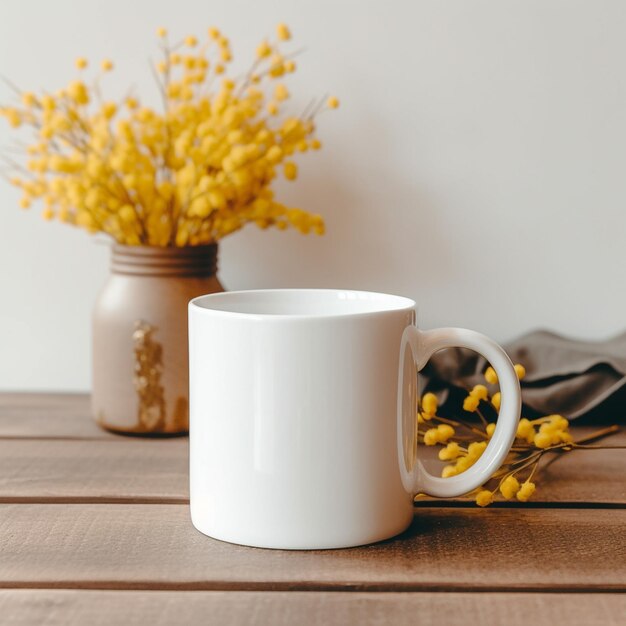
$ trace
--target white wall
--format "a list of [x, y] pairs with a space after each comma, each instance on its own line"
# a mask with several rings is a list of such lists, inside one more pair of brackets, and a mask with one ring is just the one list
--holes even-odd
[[[0, 72], [26, 88], [57, 88], [72, 77], [74, 56], [112, 57], [119, 67], [109, 82], [116, 94], [133, 82], [141, 93], [157, 101], [145, 60], [155, 54], [154, 29], [161, 24], [182, 35], [216, 24], [230, 36], [241, 67], [248, 61], [257, 42], [282, 19], [291, 25], [298, 46], [306, 46], [292, 84], [298, 106], [314, 95], [331, 92], [342, 98], [340, 111], [319, 118], [324, 151], [302, 158], [300, 181], [279, 187], [283, 199], [326, 216], [329, 233], [323, 238], [249, 229], [223, 242], [220, 274], [229, 289], [286, 286], [350, 287], [404, 294], [418, 299], [422, 326], [455, 325], [474, 327], [502, 341], [540, 325], [584, 338], [605, 337], [626, 327], [626, 3], [620, 0], [553, 0], [341, 1], [89, 0], [2, 0], [0, 7]], [[90, 382], [89, 313], [96, 294], [107, 274], [108, 251], [83, 232], [43, 222], [37, 213], [18, 210], [16, 192], [0, 180], [0, 389], [88, 389]], [[11, 136], [1, 124], [0, 143], [6, 146]], [[0, 85], [0, 102], [10, 99], [10, 90]]]

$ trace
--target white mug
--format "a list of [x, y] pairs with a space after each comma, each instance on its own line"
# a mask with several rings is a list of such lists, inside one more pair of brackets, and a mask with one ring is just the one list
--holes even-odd
[[[501, 464], [514, 441], [521, 404], [519, 383], [509, 358], [497, 343], [474, 331], [450, 328], [421, 331], [415, 326], [416, 302], [404, 297], [349, 290], [284, 289], [218, 293], [196, 298], [189, 303], [190, 394], [190, 499], [192, 523], [200, 532], [224, 541], [258, 547], [290, 549], [315, 549], [349, 547], [380, 541], [405, 531], [414, 517], [413, 497], [419, 492], [444, 497], [460, 496], [484, 483]], [[417, 374], [434, 352], [454, 345], [470, 348], [484, 355], [498, 373], [502, 397], [496, 430], [481, 458], [464, 473], [446, 479], [427, 474], [418, 457], [416, 442]]]

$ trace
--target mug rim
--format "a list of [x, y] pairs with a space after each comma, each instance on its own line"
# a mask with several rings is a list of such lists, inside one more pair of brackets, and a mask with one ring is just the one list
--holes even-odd
[[[229, 291], [207, 294], [195, 297], [188, 303], [189, 312], [196, 311], [206, 315], [234, 318], [268, 320], [281, 320], [330, 319], [373, 316], [379, 316], [385, 314], [414, 310], [417, 306], [415, 300], [407, 297], [380, 292], [349, 289], [303, 288], [279, 288], [277, 289], [258, 289]], [[247, 296], [261, 295], [265, 296], [294, 295], [299, 294], [318, 294], [327, 296], [344, 294], [344, 298], [338, 297], [333, 301], [368, 302], [370, 307], [361, 311], [357, 310], [335, 312], [279, 313], [255, 312], [217, 308], [202, 305], [203, 303]], [[371, 306], [372, 302], [377, 302], [384, 306], [372, 310]]]

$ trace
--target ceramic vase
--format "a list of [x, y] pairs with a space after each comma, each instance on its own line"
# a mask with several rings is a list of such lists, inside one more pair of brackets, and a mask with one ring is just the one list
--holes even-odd
[[112, 249], [111, 273], [97, 299], [93, 314], [93, 373], [92, 414], [99, 425], [106, 429], [122, 433], [141, 435], [172, 435], [188, 433], [188, 354], [187, 309], [189, 300], [199, 295], [224, 291], [216, 275], [218, 248], [217, 244], [175, 248], [114, 245]]

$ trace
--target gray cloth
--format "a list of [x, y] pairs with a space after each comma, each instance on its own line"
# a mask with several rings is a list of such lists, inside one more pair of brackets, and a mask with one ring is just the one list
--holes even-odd
[[[602, 341], [584, 341], [569, 339], [548, 331], [535, 331], [503, 346], [514, 363], [524, 364], [527, 373], [522, 382], [522, 394], [525, 407], [541, 414], [562, 414], [569, 419], [600, 415], [615, 421], [624, 420], [626, 416], [626, 332], [616, 337]], [[424, 372], [429, 388], [444, 390], [450, 386], [465, 390], [477, 383], [484, 383], [483, 373], [487, 365], [485, 359], [466, 349], [456, 348], [442, 351], [433, 356]]]

